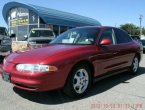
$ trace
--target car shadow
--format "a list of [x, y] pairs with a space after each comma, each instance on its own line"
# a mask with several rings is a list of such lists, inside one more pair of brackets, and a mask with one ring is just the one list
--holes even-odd
[[84, 99], [101, 93], [104, 92], [121, 83], [131, 83], [128, 80], [143, 74], [145, 74], [145, 67], [140, 67], [140, 68], [137, 75], [132, 75], [127, 72], [122, 73], [114, 76], [109, 77], [100, 81], [96, 82], [92, 87], [88, 94], [86, 94], [86, 96], [80, 99], [74, 99], [70, 98], [61, 92], [61, 90], [57, 90], [46, 92], [32, 92], [19, 89], [15, 87], [13, 87], [14, 92], [20, 96], [26, 99], [37, 103], [44, 104], [53, 105], [65, 103], [74, 101]]

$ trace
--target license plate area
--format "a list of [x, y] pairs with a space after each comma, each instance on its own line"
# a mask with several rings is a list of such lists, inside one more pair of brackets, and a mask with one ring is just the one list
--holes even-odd
[[11, 74], [4, 72], [2, 72], [2, 77], [4, 81], [9, 82], [10, 82], [10, 78], [11, 80], [10, 75]]

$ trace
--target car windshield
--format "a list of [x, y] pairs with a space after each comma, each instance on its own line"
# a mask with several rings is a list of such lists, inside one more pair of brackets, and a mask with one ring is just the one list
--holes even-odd
[[50, 30], [32, 30], [29, 37], [50, 37], [54, 36], [52, 31]]
[[6, 32], [5, 28], [1, 27], [0, 28], [0, 35], [7, 35]]
[[50, 44], [79, 44], [90, 45], [95, 43], [97, 35], [98, 35], [99, 29], [97, 28], [75, 28], [70, 30], [69, 30], [59, 35], [57, 38], [50, 42]]

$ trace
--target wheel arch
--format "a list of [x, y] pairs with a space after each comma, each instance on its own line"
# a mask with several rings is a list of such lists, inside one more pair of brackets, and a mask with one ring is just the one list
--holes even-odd
[[84, 64], [88, 66], [90, 70], [92, 75], [94, 75], [95, 69], [94, 71], [94, 66], [90, 61], [86, 60], [82, 60], [78, 62], [73, 66], [72, 70], [75, 66], [79, 65]]
[[[76, 66], [83, 64], [87, 65], [89, 67], [91, 74], [92, 80], [94, 76], [95, 70], [93, 65], [90, 61], [86, 60], [81, 60], [77, 62], [73, 65], [73, 66], [69, 72], [69, 73], [65, 82], [64, 86], [65, 86], [69, 78], [70, 74]], [[93, 79], [92, 81], [93, 84]]]
[[139, 63], [141, 59], [141, 54], [140, 53], [136, 53], [135, 56], [137, 56], [139, 59]]

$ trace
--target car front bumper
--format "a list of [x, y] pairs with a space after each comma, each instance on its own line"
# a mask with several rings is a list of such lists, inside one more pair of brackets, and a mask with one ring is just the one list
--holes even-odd
[[10, 82], [16, 86], [18, 88], [30, 91], [47, 91], [56, 89], [61, 88], [63, 87], [65, 83], [66, 77], [63, 76], [66, 75], [62, 73], [62, 71], [53, 72], [41, 73], [36, 73], [20, 72], [15, 69], [15, 67], [16, 65], [12, 63], [6, 63], [3, 67], [3, 72], [9, 74], [10, 78], [10, 79], [9, 83]]

